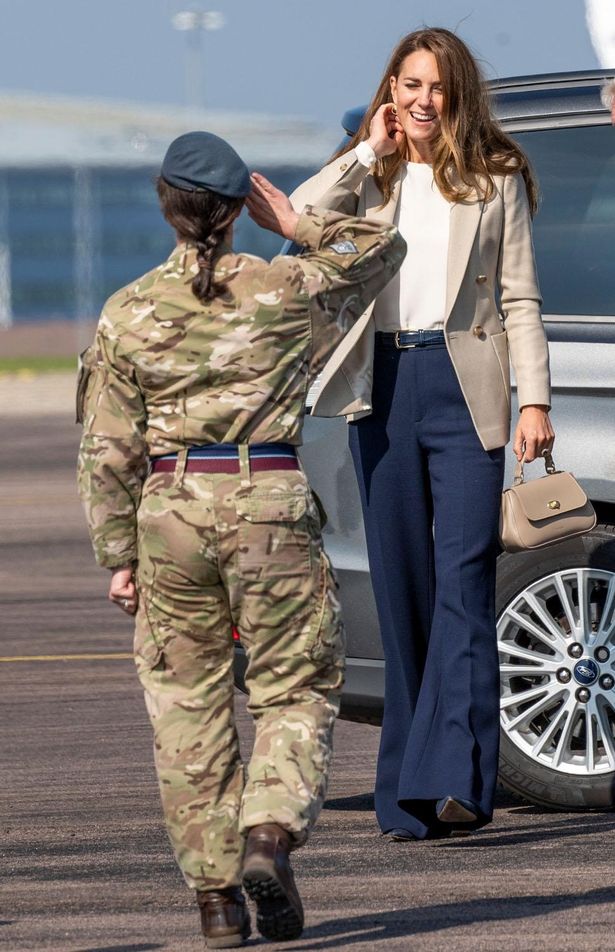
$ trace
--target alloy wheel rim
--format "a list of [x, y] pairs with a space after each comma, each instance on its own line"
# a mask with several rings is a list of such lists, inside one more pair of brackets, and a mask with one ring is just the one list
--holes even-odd
[[513, 744], [537, 763], [563, 774], [594, 776], [615, 771], [615, 572], [594, 568], [572, 568], [547, 575], [528, 586], [511, 600], [499, 617], [497, 627], [501, 688], [501, 727]]

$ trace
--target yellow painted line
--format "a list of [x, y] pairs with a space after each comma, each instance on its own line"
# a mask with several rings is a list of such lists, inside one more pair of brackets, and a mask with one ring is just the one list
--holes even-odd
[[38, 662], [49, 661], [97, 660], [133, 660], [133, 653], [110, 653], [108, 654], [80, 654], [58, 655], [20, 656], [12, 656], [0, 657], [0, 663], [36, 661]]

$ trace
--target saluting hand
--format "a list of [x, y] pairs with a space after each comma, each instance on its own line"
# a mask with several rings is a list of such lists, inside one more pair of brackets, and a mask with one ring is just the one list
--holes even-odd
[[251, 175], [252, 189], [246, 200], [246, 204], [249, 216], [259, 225], [288, 239], [292, 240], [295, 235], [299, 216], [294, 210], [287, 196], [259, 173], [253, 171]]
[[370, 122], [368, 143], [373, 149], [378, 158], [395, 153], [403, 142], [405, 137], [404, 131], [397, 115], [396, 108], [393, 103], [387, 103], [380, 106]]
[[516, 430], [513, 448], [514, 453], [519, 461], [523, 458], [525, 462], [531, 462], [541, 456], [543, 451], [552, 449], [555, 436], [549, 417], [547, 407], [539, 405], [528, 405], [522, 408]]

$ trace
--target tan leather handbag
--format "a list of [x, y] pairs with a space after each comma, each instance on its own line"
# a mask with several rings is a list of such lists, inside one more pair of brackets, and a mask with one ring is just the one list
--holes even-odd
[[556, 470], [551, 454], [545, 450], [544, 455], [546, 476], [528, 482], [524, 482], [524, 461], [517, 462], [512, 486], [503, 492], [502, 497], [499, 534], [502, 548], [509, 552], [538, 549], [553, 543], [590, 531], [596, 524], [596, 514], [584, 491], [571, 473]]

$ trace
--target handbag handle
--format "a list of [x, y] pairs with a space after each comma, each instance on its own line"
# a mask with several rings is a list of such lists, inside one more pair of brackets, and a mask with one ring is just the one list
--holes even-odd
[[[546, 475], [552, 475], [557, 472], [553, 458], [550, 450], [546, 449], [541, 454], [544, 460]], [[521, 460], [517, 462], [514, 472], [513, 482], [513, 486], [521, 485], [524, 481], [524, 470], [525, 456], [523, 456]]]

